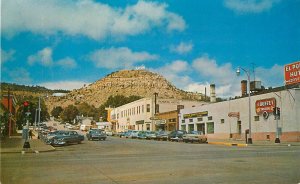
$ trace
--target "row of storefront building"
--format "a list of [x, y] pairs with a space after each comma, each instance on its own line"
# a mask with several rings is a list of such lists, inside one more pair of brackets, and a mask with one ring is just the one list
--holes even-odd
[[[147, 130], [154, 131], [163, 130], [167, 131], [182, 130], [190, 131], [195, 130], [201, 131], [206, 134], [209, 139], [236, 139], [245, 140], [249, 133], [249, 126], [253, 141], [258, 140], [274, 140], [278, 135], [282, 141], [300, 141], [300, 88], [286, 89], [285, 87], [266, 91], [260, 94], [252, 94], [249, 102], [249, 98], [247, 95], [242, 97], [219, 102], [214, 102], [192, 101], [172, 99], [161, 99], [157, 94], [152, 97], [144, 98], [116, 108], [108, 108], [108, 121], [112, 123], [112, 129], [116, 132], [124, 132], [130, 130]], [[280, 117], [275, 116], [273, 112], [275, 107], [280, 113]]]

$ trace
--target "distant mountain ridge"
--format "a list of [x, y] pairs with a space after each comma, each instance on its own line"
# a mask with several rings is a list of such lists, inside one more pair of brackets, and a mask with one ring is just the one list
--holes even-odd
[[149, 97], [154, 96], [154, 93], [158, 93], [158, 98], [186, 99], [184, 100], [198, 100], [200, 101], [204, 99], [204, 95], [200, 93], [196, 93], [188, 92], [181, 90], [177, 88], [160, 75], [143, 69], [137, 70], [123, 70], [114, 72], [99, 80], [89, 85], [79, 89], [74, 90], [69, 93], [63, 97], [50, 97], [47, 101], [47, 106], [51, 109], [56, 106], [60, 106], [65, 107], [69, 105], [76, 105], [85, 102], [96, 107], [98, 107], [103, 104], [107, 100], [109, 96], [122, 95], [127, 97], [133, 95], [144, 97]]

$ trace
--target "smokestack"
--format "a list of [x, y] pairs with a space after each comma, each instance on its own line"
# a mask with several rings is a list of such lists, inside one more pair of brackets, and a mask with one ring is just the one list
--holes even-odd
[[216, 103], [216, 97], [215, 88], [215, 84], [211, 84], [210, 87], [210, 102], [214, 103], [215, 101]]
[[207, 98], [206, 86], [205, 88], [205, 100], [204, 98], [205, 102]]
[[241, 83], [241, 90], [242, 96], [246, 96], [247, 94], [247, 80], [242, 80]]

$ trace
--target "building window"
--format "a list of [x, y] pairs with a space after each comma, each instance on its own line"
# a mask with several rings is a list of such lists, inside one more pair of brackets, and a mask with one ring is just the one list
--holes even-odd
[[207, 125], [207, 134], [214, 134], [214, 122], [208, 122]]
[[184, 109], [184, 105], [177, 105], [177, 110], [179, 110]]
[[193, 119], [189, 119], [189, 122], [193, 122]]
[[185, 120], [182, 120], [182, 123], [185, 123]]
[[187, 131], [186, 130], [186, 125], [181, 125], [181, 130]]
[[210, 117], [209, 115], [208, 120], [212, 120], [213, 119], [211, 115]]
[[188, 127], [188, 132], [194, 131], [194, 124], [189, 124]]
[[159, 113], [159, 104], [156, 104], [156, 112], [154, 113]]
[[150, 112], [150, 104], [147, 104], [147, 112]]
[[203, 121], [203, 120], [202, 116], [201, 118], [197, 118], [197, 121]]
[[224, 119], [221, 119], [221, 122], [222, 124], [226, 122], [225, 121]]
[[255, 121], [259, 121], [259, 116], [255, 116], [254, 119]]
[[144, 105], [142, 105], [142, 113], [144, 113]]
[[176, 122], [176, 118], [171, 118], [173, 119], [169, 119], [169, 122]]

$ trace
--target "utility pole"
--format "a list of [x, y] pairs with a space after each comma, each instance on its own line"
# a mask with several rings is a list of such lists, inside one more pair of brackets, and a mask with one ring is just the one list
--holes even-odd
[[12, 136], [11, 135], [11, 108], [10, 97], [11, 99], [10, 94], [10, 88], [8, 88], [8, 137]]

